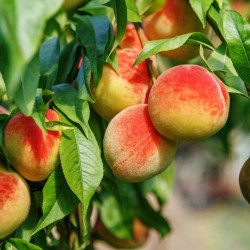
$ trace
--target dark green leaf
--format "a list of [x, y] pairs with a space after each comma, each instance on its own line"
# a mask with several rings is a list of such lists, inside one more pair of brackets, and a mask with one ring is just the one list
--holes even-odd
[[[93, 133], [89, 128], [89, 136], [88, 140], [76, 127], [74, 130], [63, 131], [63, 135], [61, 141], [59, 153], [60, 153], [61, 162], [64, 174], [68, 184], [71, 189], [77, 196], [82, 203], [83, 204], [84, 212], [83, 216], [86, 217], [87, 212], [90, 200], [97, 188], [100, 183], [103, 176], [103, 167], [99, 148]], [[61, 115], [59, 119], [64, 119]]]
[[78, 98], [78, 93], [75, 88], [68, 84], [61, 84], [53, 87], [53, 89], [55, 93], [53, 97], [54, 97], [54, 102], [57, 108], [66, 115], [69, 119], [78, 124], [79, 124], [82, 129], [87, 136], [88, 136], [88, 127], [87, 127], [89, 116], [89, 106], [87, 101], [84, 101]]
[[33, 59], [27, 66], [21, 78], [21, 85], [16, 94], [15, 101], [17, 105], [20, 109], [26, 116], [30, 116], [32, 113], [35, 101], [37, 88], [40, 74], [39, 55], [38, 57], [38, 53]]
[[114, 43], [112, 51], [118, 46], [123, 37], [125, 33], [127, 21], [127, 9], [126, 5], [125, 0], [111, 0], [113, 9], [114, 10], [117, 26], [116, 38]]
[[41, 77], [40, 79], [42, 87], [46, 89], [50, 89], [55, 82], [57, 74], [58, 68], [58, 61], [60, 50], [59, 41], [58, 37], [54, 37], [48, 40], [47, 40], [41, 45], [39, 53], [40, 61], [40, 67]]
[[193, 32], [195, 33], [190, 33], [178, 36], [173, 38], [165, 39], [154, 41], [148, 41], [134, 64], [134, 66], [138, 64], [144, 60], [161, 51], [166, 51], [175, 49], [180, 47], [185, 44], [190, 44], [198, 46], [201, 44], [207, 48], [211, 49], [212, 50], [214, 49], [213, 46], [207, 37], [203, 34], [199, 32]]
[[33, 235], [39, 231], [52, 223], [61, 219], [67, 215], [75, 209], [79, 201], [72, 191], [70, 189], [64, 177], [61, 167], [59, 165], [51, 175], [48, 180], [43, 190], [43, 215], [33, 232]]
[[85, 56], [83, 56], [83, 59], [78, 73], [76, 81], [77, 81], [77, 85], [79, 90], [79, 94], [78, 95], [80, 99], [85, 100], [90, 102], [94, 102], [94, 98], [93, 97], [90, 89], [91, 71], [89, 59]]
[[106, 5], [104, 5], [110, 2], [110, 0], [92, 0], [78, 10], [81, 11], [86, 12], [92, 15], [103, 15], [110, 16], [112, 12], [112, 9]]
[[238, 13], [234, 11], [227, 11], [224, 16], [223, 21], [223, 27], [226, 41], [228, 45], [229, 54], [232, 60], [234, 66], [237, 72], [244, 82], [250, 87], [250, 24]]

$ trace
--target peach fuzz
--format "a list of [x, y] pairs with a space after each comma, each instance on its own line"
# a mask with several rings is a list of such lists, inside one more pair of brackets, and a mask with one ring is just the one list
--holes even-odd
[[30, 193], [29, 188], [26, 182], [18, 173], [14, 172], [10, 172], [5, 169], [2, 163], [0, 163], [0, 239], [4, 238], [16, 230], [24, 221], [28, 215], [31, 201], [30, 200]]
[[111, 168], [115, 176], [127, 182], [140, 182], [148, 179], [156, 175], [166, 169], [172, 160], [177, 150], [177, 143], [168, 140], [159, 135], [153, 126], [148, 113], [148, 104], [140, 104], [127, 108], [114, 117], [109, 124], [105, 133], [103, 147], [105, 159]]
[[201, 139], [213, 135], [223, 127], [227, 120], [229, 108], [229, 95], [223, 83], [214, 75], [201, 66], [195, 65], [179, 65], [164, 72], [157, 80], [151, 90], [148, 103], [150, 117], [155, 128], [159, 133], [165, 137], [178, 142], [183, 141], [191, 141]]
[[[9, 120], [4, 131], [4, 144], [5, 154], [15, 169], [25, 178], [31, 181], [40, 181], [45, 179], [54, 171], [59, 159], [59, 148], [61, 135], [61, 131], [52, 131], [48, 130], [46, 134], [39, 128], [32, 117], [26, 117], [20, 111]], [[59, 115], [54, 111], [48, 108], [45, 117], [48, 121], [59, 121]]]
[[[162, 9], [151, 15], [147, 17], [143, 20], [143, 28], [146, 35], [149, 40], [157, 40], [170, 38], [184, 34], [192, 32], [203, 32], [202, 24], [191, 7], [187, 0], [167, 0], [165, 4]], [[174, 50], [159, 52], [163, 55], [171, 59], [182, 61], [188, 60], [198, 55], [198, 47], [191, 45], [184, 45], [179, 48]]]
[[123, 49], [121, 50], [117, 50], [118, 61], [119, 75], [109, 64], [105, 64], [103, 69], [103, 73], [101, 78], [96, 89], [92, 91], [93, 95], [95, 99], [95, 103], [91, 105], [95, 111], [106, 120], [110, 120], [118, 113], [122, 110], [130, 106], [138, 104], [144, 103], [147, 95], [147, 93], [152, 84], [152, 80], [149, 73], [147, 66], [146, 61], [141, 62], [141, 63], [134, 67], [131, 67], [140, 53], [136, 51], [131, 49]]

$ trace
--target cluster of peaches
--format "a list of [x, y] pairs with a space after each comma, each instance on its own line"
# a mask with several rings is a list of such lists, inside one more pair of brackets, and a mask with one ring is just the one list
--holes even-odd
[[[224, 126], [227, 119], [229, 107], [229, 96], [223, 83], [214, 75], [202, 67], [195, 65], [182, 65], [174, 67], [166, 71], [153, 83], [146, 60], [132, 68], [132, 66], [142, 49], [141, 41], [133, 24], [128, 24], [125, 35], [117, 51], [119, 74], [108, 64], [104, 65], [102, 78], [93, 93], [96, 102], [91, 106], [99, 115], [110, 122], [105, 133], [103, 147], [105, 157], [114, 174], [120, 179], [130, 182], [140, 182], [152, 177], [166, 169], [172, 160], [176, 152], [178, 142], [197, 140], [212, 135]], [[36, 124], [32, 117], [25, 117], [20, 111], [10, 119], [5, 128], [3, 139], [4, 143], [4, 152], [11, 164], [19, 173], [9, 171], [0, 163], [0, 240], [16, 230], [28, 215], [30, 204], [30, 195], [29, 188], [24, 178], [30, 181], [43, 181], [54, 171], [59, 159], [58, 153], [61, 135], [61, 131], [47, 131], [46, 135]], [[168, 33], [171, 28], [172, 36], [180, 35], [179, 31], [182, 26], [182, 33], [202, 30], [201, 25], [186, 0], [168, 0], [163, 9], [145, 19], [143, 25], [146, 36], [151, 40], [161, 39], [171, 37]], [[194, 56], [196, 52], [193, 46], [186, 45], [181, 48], [170, 52], [162, 53], [170, 58], [178, 60], [187, 60]], [[45, 113], [48, 121], [59, 120], [57, 113], [50, 109]], [[156, 62], [153, 57], [153, 67]], [[0, 113], [7, 113], [5, 109]], [[167, 29], [162, 29], [163, 25]]]

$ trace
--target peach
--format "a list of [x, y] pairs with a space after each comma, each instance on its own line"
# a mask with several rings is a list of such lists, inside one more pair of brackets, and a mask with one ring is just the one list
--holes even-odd
[[148, 104], [140, 104], [125, 109], [112, 119], [107, 128], [104, 137], [103, 145], [104, 155], [106, 160], [116, 177], [128, 182], [140, 182], [148, 179], [156, 175], [166, 169], [172, 160], [177, 150], [177, 144], [164, 138], [154, 129], [148, 113]]
[[[147, 17], [143, 20], [143, 28], [146, 35], [149, 40], [157, 40], [170, 38], [184, 34], [192, 32], [204, 32], [202, 25], [200, 21], [191, 7], [187, 0], [167, 0], [165, 4], [162, 9], [151, 15]], [[174, 50], [161, 52], [161, 54], [171, 59], [182, 61], [188, 60], [198, 55], [199, 48], [192, 45], [184, 45], [179, 48]]]
[[241, 15], [247, 19], [249, 19], [250, 17], [250, 3], [249, 1], [239, 0], [233, 0], [231, 3], [231, 8], [235, 11], [236, 11], [241, 14]]
[[147, 93], [152, 84], [152, 80], [149, 73], [146, 62], [145, 60], [133, 68], [132, 66], [139, 54], [140, 53], [136, 51], [131, 49], [123, 49], [117, 51], [118, 60], [119, 74], [108, 64], [104, 64], [103, 73], [101, 78], [96, 89], [92, 91], [93, 95], [95, 99], [95, 103], [91, 105], [95, 111], [106, 120], [110, 120], [118, 113], [122, 110], [130, 106], [138, 104], [144, 103], [146, 98]]
[[133, 228], [133, 238], [129, 238], [121, 239], [113, 235], [104, 225], [100, 219], [98, 221], [96, 225], [96, 227], [97, 233], [100, 238], [108, 243], [112, 246], [116, 248], [130, 249], [131, 248], [137, 248], [141, 246], [145, 243], [148, 238], [149, 234], [149, 228], [142, 223], [141, 221], [136, 218], [134, 219]]
[[[4, 150], [7, 157], [15, 169], [25, 178], [32, 181], [40, 181], [45, 179], [54, 171], [59, 159], [59, 148], [61, 135], [61, 131], [52, 131], [48, 130], [46, 134], [39, 128], [32, 117], [26, 117], [20, 111], [9, 120], [4, 131]], [[59, 116], [55, 111], [48, 109], [45, 118], [49, 121], [59, 121]]]
[[0, 239], [4, 238], [16, 230], [24, 221], [28, 215], [31, 201], [30, 200], [30, 193], [29, 188], [26, 182], [18, 173], [14, 172], [10, 172], [5, 169], [2, 163], [0, 163]]
[[159, 133], [165, 137], [177, 142], [184, 141], [191, 141], [204, 138], [214, 134], [223, 127], [227, 120], [229, 108], [229, 95], [223, 83], [214, 75], [201, 66], [195, 65], [178, 65], [164, 72], [157, 80], [151, 90], [148, 103], [150, 117], [155, 128]]
[[4, 108], [4, 107], [0, 105], [0, 114], [5, 114], [9, 115], [9, 111]]
[[244, 164], [240, 172], [239, 179], [240, 188], [242, 193], [242, 194], [248, 203], [250, 204], [250, 158], [248, 158], [248, 159]]

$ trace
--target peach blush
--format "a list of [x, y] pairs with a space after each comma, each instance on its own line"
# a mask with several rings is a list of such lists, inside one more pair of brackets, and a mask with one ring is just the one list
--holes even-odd
[[27, 184], [23, 178], [18, 174], [14, 172], [8, 172], [3, 166], [0, 162], [0, 223], [0, 239], [3, 239], [14, 231], [21, 225], [28, 215], [30, 206], [30, 195], [29, 188]]
[[115, 176], [127, 182], [140, 182], [148, 179], [156, 175], [166, 169], [172, 160], [177, 150], [177, 144], [162, 137], [154, 128], [149, 117], [147, 104], [140, 104], [125, 109], [112, 119], [108, 126], [104, 136], [104, 144], [103, 146], [105, 158], [112, 170]]
[[[54, 171], [59, 159], [59, 150], [61, 131], [52, 131], [48, 130], [46, 134], [39, 128], [32, 117], [26, 117], [20, 112], [11, 118], [6, 127], [4, 133], [4, 146], [6, 155], [13, 166], [22, 176], [31, 181], [40, 181], [45, 179]], [[58, 121], [59, 117], [55, 111], [48, 109], [45, 116], [48, 121]]]
[[178, 142], [181, 141], [191, 141], [201, 139], [213, 135], [223, 127], [227, 120], [229, 108], [229, 95], [223, 83], [214, 75], [201, 66], [195, 65], [179, 65], [164, 72], [157, 80], [151, 90], [148, 103], [150, 117], [154, 126], [159, 133], [165, 137]]
[[117, 51], [118, 60], [119, 74], [108, 64], [104, 64], [103, 73], [101, 78], [96, 89], [92, 91], [93, 95], [95, 99], [95, 103], [91, 105], [95, 111], [106, 120], [110, 120], [118, 113], [122, 110], [130, 106], [143, 103], [144, 104], [148, 89], [152, 86], [152, 82], [147, 66], [146, 61], [142, 62], [133, 68], [132, 65], [140, 53], [136, 51], [131, 49], [123, 49]]
[[[187, 0], [167, 0], [165, 4], [162, 9], [155, 13], [147, 17], [143, 21], [143, 29], [146, 35], [149, 40], [157, 40], [170, 38], [184, 34], [192, 32], [204, 32], [202, 25], [200, 21], [191, 7]], [[174, 50], [159, 52], [163, 55], [167, 57], [175, 60], [184, 61], [188, 60], [198, 55], [198, 47], [191, 45], [184, 45], [179, 48]]]

